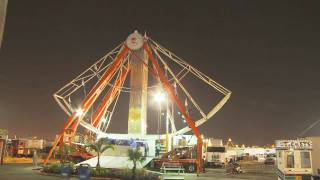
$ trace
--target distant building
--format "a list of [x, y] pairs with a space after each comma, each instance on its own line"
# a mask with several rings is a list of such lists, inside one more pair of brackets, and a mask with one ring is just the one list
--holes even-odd
[[32, 156], [34, 151], [43, 150], [46, 142], [44, 139], [28, 138], [18, 138], [16, 139], [11, 139], [10, 142], [8, 150], [9, 152], [12, 156], [21, 157], [28, 157]]

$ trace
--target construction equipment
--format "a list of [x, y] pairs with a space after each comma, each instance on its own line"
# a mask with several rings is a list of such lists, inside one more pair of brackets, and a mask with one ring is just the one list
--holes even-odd
[[[152, 161], [154, 161], [154, 168], [159, 169], [164, 166], [164, 164], [170, 163], [174, 163], [179, 164], [187, 171], [185, 172], [193, 173], [197, 171], [197, 169], [201, 169], [202, 170], [203, 163], [202, 162], [199, 164], [197, 161], [197, 156], [198, 158], [197, 151], [198, 147], [184, 147], [182, 148], [177, 148], [163, 155], [159, 158], [156, 158]], [[200, 165], [201, 167], [197, 167]]]
[[[146, 138], [150, 135], [146, 135], [147, 125], [146, 113], [147, 109], [147, 93], [153, 92], [157, 89], [165, 92], [165, 96], [169, 101], [166, 108], [166, 134], [164, 135], [158, 130], [159, 138], [166, 139], [166, 150], [169, 151], [169, 138], [173, 136], [182, 134], [192, 131], [197, 138], [197, 157], [195, 161], [197, 165], [197, 173], [201, 172], [202, 162], [202, 138], [198, 127], [204, 123], [214, 115], [224, 105], [231, 95], [231, 92], [218, 83], [184, 61], [145, 35], [143, 36], [136, 31], [127, 37], [127, 40], [108, 53], [77, 77], [71, 81], [53, 95], [59, 105], [70, 117], [65, 123], [53, 145], [47, 158], [44, 163], [47, 163], [57, 145], [65, 143], [63, 135], [66, 130], [72, 130], [71, 138], [75, 133], [80, 131], [78, 127], [82, 127], [82, 133], [98, 136], [108, 135], [107, 131], [110, 125], [119, 97], [121, 93], [130, 93], [130, 98], [128, 118], [128, 138]], [[208, 112], [204, 111], [187, 89], [181, 81], [189, 75], [196, 78], [223, 96]], [[175, 122], [175, 112], [179, 112], [184, 119], [185, 123], [184, 127], [180, 129], [176, 129]], [[74, 96], [80, 97], [80, 89], [84, 89], [85, 95], [80, 104], [73, 101]], [[189, 102], [197, 115], [191, 115], [182, 98]], [[157, 84], [148, 86], [148, 74], [151, 74]], [[125, 81], [130, 71], [130, 87], [125, 87]], [[86, 85], [91, 86], [89, 93], [86, 95]], [[171, 64], [175, 64], [175, 68], [170, 67]], [[162, 115], [160, 106], [160, 121]], [[72, 137], [67, 143], [72, 143]], [[194, 121], [195, 117], [199, 119]]]

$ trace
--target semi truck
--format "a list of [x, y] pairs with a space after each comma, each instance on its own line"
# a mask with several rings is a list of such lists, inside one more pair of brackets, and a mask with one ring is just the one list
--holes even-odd
[[222, 139], [218, 139], [208, 138], [210, 139], [206, 139], [204, 145], [204, 162], [206, 167], [223, 167], [225, 166], [226, 158], [226, 149], [224, 145], [223, 147], [223, 143]]

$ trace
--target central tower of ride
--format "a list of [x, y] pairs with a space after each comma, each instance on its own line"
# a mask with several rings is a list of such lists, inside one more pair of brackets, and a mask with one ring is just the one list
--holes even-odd
[[144, 39], [141, 34], [136, 31], [127, 37], [126, 43], [127, 47], [131, 50], [130, 59], [131, 72], [130, 77], [130, 89], [131, 87], [130, 96], [129, 106], [128, 121], [128, 134], [133, 134], [146, 135], [147, 131], [147, 98], [148, 76], [148, 58], [147, 54], [143, 48]]

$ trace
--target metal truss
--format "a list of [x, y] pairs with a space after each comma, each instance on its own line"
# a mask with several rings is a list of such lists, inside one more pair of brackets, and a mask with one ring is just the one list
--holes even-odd
[[[203, 117], [195, 121], [195, 123], [196, 127], [197, 127], [203, 124], [209, 120], [212, 116], [220, 110], [230, 97], [231, 95], [231, 91], [224, 87], [208, 76], [203, 73], [180, 58], [173, 53], [163, 47], [157, 43], [153, 40], [149, 38], [149, 39], [151, 46], [159, 60], [161, 61], [164, 66], [173, 77], [174, 80], [180, 87], [202, 116]], [[215, 90], [219, 92], [223, 95], [223, 98], [214, 106], [212, 108], [208, 113], [204, 113], [204, 112], [200, 107], [199, 105], [190, 94], [180, 81], [187, 73], [191, 73], [210, 86]], [[160, 53], [179, 65], [183, 68], [178, 74], [181, 74], [183, 70], [184, 72], [185, 70], [184, 75], [179, 78], [175, 75], [171, 69], [163, 59], [160, 55]], [[190, 127], [185, 127], [175, 132], [174, 131], [174, 135], [184, 134], [192, 130], [191, 129]]]
[[94, 78], [96, 78], [100, 79], [100, 78], [102, 74], [110, 65], [117, 55], [121, 48], [122, 44], [120, 44], [97, 61], [82, 73], [68, 83], [56, 92], [53, 96], [56, 101], [61, 108], [70, 116], [73, 111], [74, 113], [74, 110], [71, 105], [70, 96], [74, 93], [80, 88], [83, 87], [90, 81]]

